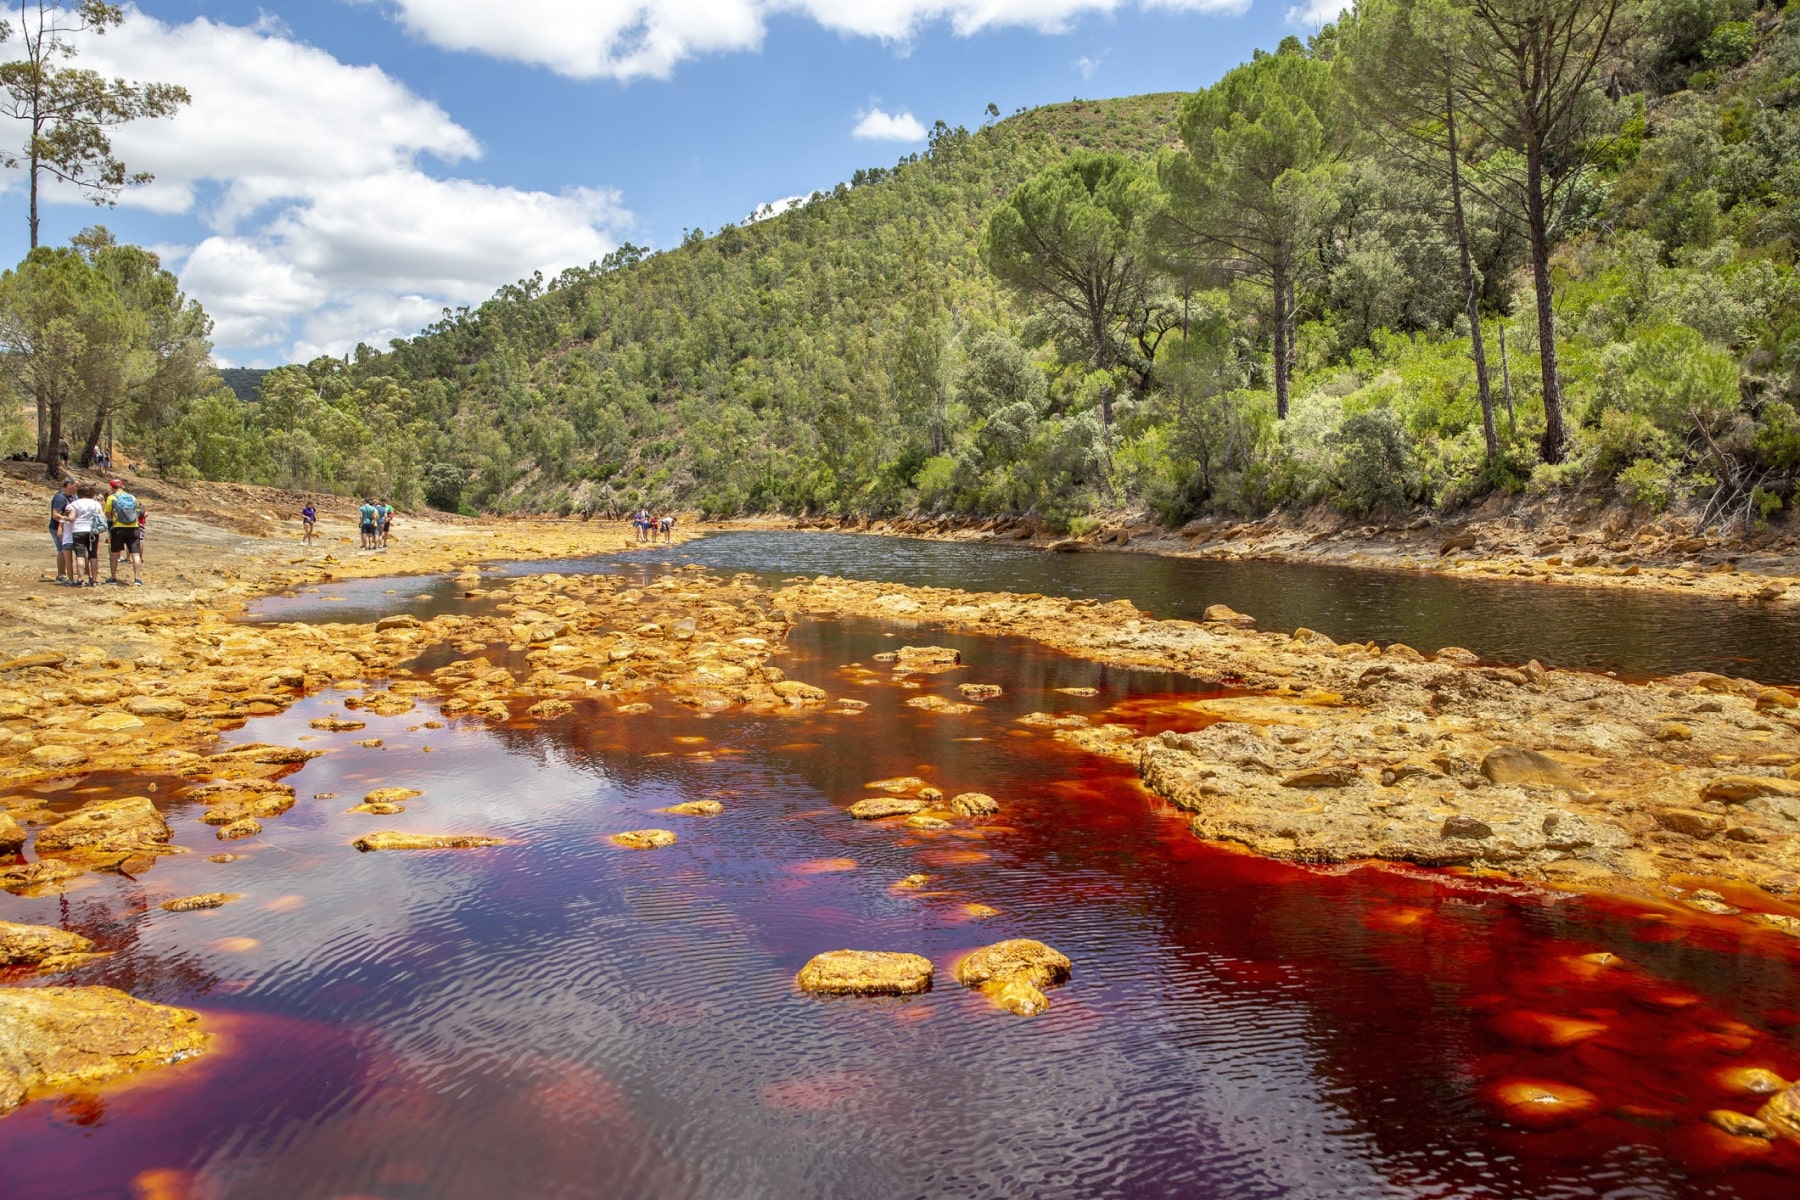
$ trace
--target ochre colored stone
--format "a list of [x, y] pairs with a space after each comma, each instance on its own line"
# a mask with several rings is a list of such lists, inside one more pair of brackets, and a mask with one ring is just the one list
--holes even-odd
[[1722, 1069], [1715, 1074], [1714, 1078], [1721, 1088], [1735, 1095], [1753, 1096], [1766, 1096], [1776, 1094], [1790, 1086], [1790, 1082], [1767, 1068], [1752, 1066], [1733, 1066]]
[[1488, 1095], [1509, 1119], [1530, 1128], [1548, 1128], [1573, 1124], [1593, 1115], [1600, 1107], [1599, 1097], [1585, 1089], [1558, 1082], [1523, 1080], [1502, 1082], [1488, 1089]]
[[959, 794], [950, 801], [950, 809], [957, 814], [966, 817], [984, 817], [998, 813], [1001, 807], [994, 798], [984, 793], [969, 792]]
[[783, 680], [773, 684], [772, 689], [775, 694], [792, 703], [822, 702], [828, 699], [828, 695], [823, 689], [795, 680]]
[[1800, 781], [1771, 776], [1743, 775], [1725, 775], [1714, 778], [1702, 787], [1699, 794], [1703, 799], [1734, 803], [1740, 803], [1767, 796], [1789, 796], [1800, 795]]
[[1506, 746], [1487, 752], [1480, 764], [1481, 773], [1492, 782], [1498, 784], [1521, 784], [1560, 788], [1579, 794], [1587, 794], [1588, 788], [1559, 762], [1539, 752], [1514, 746]]
[[967, 699], [975, 701], [983, 701], [996, 698], [1003, 694], [1003, 690], [999, 685], [968, 683], [958, 684], [958, 692]]
[[1356, 782], [1361, 776], [1353, 766], [1335, 764], [1310, 767], [1284, 777], [1280, 782], [1283, 787], [1300, 789], [1309, 788], [1335, 788], [1344, 787]]
[[508, 839], [483, 835], [440, 835], [407, 833], [395, 831], [379, 831], [356, 838], [351, 845], [360, 851], [461, 849], [490, 847], [507, 844]]
[[797, 975], [796, 982], [801, 990], [814, 994], [901, 995], [921, 993], [930, 990], [933, 974], [932, 962], [922, 956], [908, 953], [847, 950], [820, 953], [809, 961]]
[[1714, 1109], [1705, 1114], [1705, 1121], [1724, 1132], [1734, 1136], [1772, 1140], [1776, 1135], [1775, 1129], [1761, 1119], [1727, 1109]]
[[218, 828], [215, 834], [219, 840], [236, 840], [259, 835], [262, 831], [262, 827], [255, 817], [245, 815]]
[[942, 715], [957, 715], [973, 711], [974, 705], [950, 700], [940, 696], [929, 694], [908, 699], [905, 703], [910, 707]]
[[145, 722], [139, 717], [128, 712], [114, 710], [97, 714], [85, 723], [83, 728], [89, 731], [100, 732], [118, 732], [144, 728]]
[[154, 852], [154, 848], [170, 841], [173, 835], [169, 826], [150, 800], [143, 797], [128, 797], [115, 800], [90, 802], [60, 822], [39, 832], [36, 843], [39, 854], [56, 854], [82, 851], [104, 853]]
[[924, 813], [917, 813], [906, 818], [905, 825], [910, 828], [925, 830], [941, 830], [951, 828], [951, 823], [943, 818]]
[[718, 816], [725, 810], [721, 802], [714, 800], [697, 800], [682, 803], [657, 810], [666, 814], [688, 816]]
[[397, 804], [423, 795], [423, 791], [401, 786], [389, 786], [371, 790], [365, 795], [364, 802], [370, 804]]
[[847, 815], [857, 820], [868, 820], [915, 814], [924, 811], [928, 806], [928, 802], [920, 799], [894, 797], [890, 798], [873, 798], [854, 802], [847, 810]]
[[55, 956], [89, 953], [95, 945], [85, 936], [57, 928], [0, 921], [0, 966], [15, 965], [35, 965]]
[[956, 967], [956, 979], [966, 987], [979, 987], [991, 981], [1017, 977], [1029, 979], [1039, 986], [1063, 982], [1070, 976], [1071, 962], [1067, 957], [1044, 943], [1028, 939], [1010, 939], [976, 950], [963, 958]]
[[241, 898], [241, 894], [217, 892], [187, 896], [164, 901], [160, 906], [163, 910], [171, 912], [185, 912], [217, 908]]
[[643, 829], [623, 832], [612, 835], [609, 840], [620, 847], [637, 850], [663, 848], [677, 843], [677, 835], [671, 831], [659, 829]]
[[925, 786], [925, 780], [915, 776], [907, 776], [878, 780], [864, 784], [867, 789], [884, 791], [897, 794], [916, 790]]
[[1771, 1097], [1755, 1115], [1783, 1136], [1800, 1142], [1800, 1083], [1787, 1088]]
[[89, 1088], [140, 1069], [175, 1062], [204, 1052], [209, 1040], [195, 1012], [143, 1002], [115, 989], [99, 987], [0, 988], [0, 1114], [13, 1110], [34, 1094], [72, 1088]]

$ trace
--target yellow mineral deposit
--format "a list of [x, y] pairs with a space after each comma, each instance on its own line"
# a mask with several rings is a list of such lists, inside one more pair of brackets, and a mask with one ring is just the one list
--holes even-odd
[[659, 812], [672, 815], [689, 816], [716, 816], [723, 813], [724, 807], [722, 803], [716, 800], [705, 799], [685, 802], [657, 810]]
[[916, 954], [884, 951], [840, 950], [817, 954], [797, 973], [796, 984], [804, 992], [826, 995], [906, 995], [927, 992], [931, 986], [934, 971], [930, 960]]
[[856, 820], [875, 820], [897, 816], [907, 816], [922, 812], [929, 807], [928, 802], [922, 799], [897, 797], [882, 797], [860, 800], [850, 805], [846, 811], [847, 815]]
[[1041, 989], [1063, 983], [1070, 977], [1071, 963], [1066, 956], [1044, 943], [1029, 939], [1009, 939], [977, 950], [964, 957], [956, 966], [956, 979], [965, 987], [978, 989], [998, 1006], [1021, 1016], [1034, 1016], [1048, 1010], [1050, 1002]]
[[1600, 1108], [1599, 1097], [1589, 1091], [1566, 1083], [1538, 1080], [1510, 1080], [1493, 1086], [1487, 1090], [1487, 1095], [1505, 1117], [1518, 1124], [1535, 1129], [1552, 1128], [1577, 1123], [1595, 1114]]
[[623, 848], [635, 850], [649, 850], [667, 847], [676, 844], [678, 838], [674, 832], [662, 829], [641, 829], [613, 834], [609, 839], [612, 843]]
[[101, 987], [0, 988], [0, 1045], [8, 1050], [0, 1056], [0, 1115], [12, 1110], [34, 1095], [92, 1087], [142, 1069], [174, 1063], [203, 1053], [210, 1040], [193, 1011], [142, 1002], [114, 989]]
[[508, 844], [508, 839], [485, 835], [461, 834], [425, 834], [394, 831], [379, 831], [358, 837], [351, 843], [358, 851], [435, 850], [484, 848]]
[[241, 893], [232, 893], [216, 892], [180, 897], [164, 901], [160, 906], [163, 910], [178, 913], [219, 908], [241, 898]]

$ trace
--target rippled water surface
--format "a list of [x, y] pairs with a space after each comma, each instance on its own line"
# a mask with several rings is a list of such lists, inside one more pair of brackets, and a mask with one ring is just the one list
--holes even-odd
[[[891, 537], [809, 532], [749, 532], [712, 535], [680, 546], [650, 548], [620, 557], [501, 565], [497, 574], [560, 570], [568, 573], [641, 569], [663, 562], [702, 564], [719, 571], [750, 571], [771, 582], [788, 576], [825, 574], [914, 585], [1130, 600], [1158, 617], [1194, 619], [1215, 602], [1251, 614], [1267, 629], [1314, 628], [1342, 641], [1403, 642], [1426, 651], [1457, 644], [1495, 661], [1605, 670], [1642, 678], [1704, 669], [1782, 684], [1800, 684], [1800, 623], [1786, 606], [1655, 593], [1440, 576], [1421, 572], [1250, 561], [1230, 562], [1118, 553], [1054, 554], [1004, 543], [964, 544]], [[444, 576], [397, 585], [393, 580], [327, 584], [261, 603], [257, 612], [272, 620], [362, 621], [402, 607], [428, 615], [454, 600], [462, 587]]]
[[[218, 1053], [93, 1096], [35, 1103], [0, 1121], [0, 1192], [9, 1197], [1094, 1197], [1793, 1197], [1800, 1147], [1724, 1138], [1700, 1119], [1712, 1107], [1754, 1108], [1722, 1087], [1720, 1070], [1752, 1064], [1800, 1076], [1800, 955], [1793, 941], [1734, 921], [1399, 869], [1304, 870], [1205, 847], [1138, 787], [1130, 768], [1076, 752], [1015, 718], [1037, 709], [1103, 714], [1146, 730], [1192, 727], [1192, 681], [1075, 662], [1015, 640], [932, 636], [963, 651], [967, 667], [907, 689], [872, 659], [903, 636], [880, 622], [807, 622], [778, 662], [792, 676], [871, 703], [864, 715], [703, 716], [660, 700], [652, 714], [624, 717], [596, 699], [556, 723], [422, 727], [429, 707], [346, 734], [313, 734], [306, 722], [336, 707], [326, 694], [229, 737], [332, 749], [288, 778], [303, 800], [226, 864], [173, 779], [158, 794], [189, 854], [165, 859], [138, 880], [89, 875], [60, 898], [0, 898], [0, 919], [68, 925], [115, 952], [77, 978], [200, 1009], [229, 1032]], [[1046, 1016], [1022, 1021], [955, 984], [951, 967], [963, 951], [1014, 935], [1045, 939], [1075, 962]], [[824, 1000], [798, 994], [792, 976], [813, 953], [846, 947], [916, 951], [937, 964], [936, 989], [918, 998]], [[844, 816], [870, 780], [905, 774], [997, 796], [1004, 808], [987, 826], [924, 834]], [[1568, 1129], [1525, 1130], [1502, 1118], [1491, 1089], [1518, 1079], [1580, 1084], [1599, 1096], [1598, 1116]], [[504, 833], [518, 840], [497, 850], [359, 855], [347, 843], [371, 828]], [[1002, 684], [1006, 694], [968, 715], [935, 717], [903, 702], [965, 681]], [[403, 817], [345, 814], [368, 788], [400, 784], [424, 790]], [[607, 834], [654, 824], [678, 830], [676, 847], [638, 854], [612, 847]], [[1546, 1018], [1586, 1020], [1600, 1032], [1564, 1050], [1538, 1048]], [[165, 914], [162, 898], [219, 889], [245, 898], [213, 912]], [[720, 798], [727, 811], [711, 820], [662, 816], [655, 809], [694, 798]], [[52, 796], [70, 806], [110, 788], [92, 779]], [[923, 892], [892, 886], [916, 871], [932, 876]]]

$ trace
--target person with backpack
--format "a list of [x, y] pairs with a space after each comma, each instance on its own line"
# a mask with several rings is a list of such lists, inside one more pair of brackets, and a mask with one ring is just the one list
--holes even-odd
[[63, 519], [66, 510], [76, 497], [76, 480], [65, 476], [59, 489], [51, 498], [49, 531], [53, 539], [57, 555], [57, 585], [74, 586], [78, 582], [74, 577], [73, 551], [68, 529]]
[[143, 507], [126, 487], [125, 482], [116, 478], [108, 481], [112, 490], [104, 505], [104, 512], [110, 532], [110, 584], [123, 584], [118, 575], [120, 554], [125, 554], [131, 563], [133, 574], [132, 586], [141, 586]]
[[[98, 583], [98, 561], [100, 536], [108, 523], [102, 503], [95, 497], [96, 489], [94, 485], [82, 485], [77, 488], [76, 499], [65, 508], [62, 519], [69, 533], [75, 559], [75, 586], [97, 587]], [[86, 574], [85, 582], [79, 577]]]

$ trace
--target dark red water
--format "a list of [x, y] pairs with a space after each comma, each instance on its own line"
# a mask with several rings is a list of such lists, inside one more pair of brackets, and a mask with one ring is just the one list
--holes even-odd
[[[620, 716], [598, 703], [548, 726], [418, 728], [434, 711], [368, 720], [365, 732], [313, 735], [306, 722], [335, 705], [329, 694], [248, 726], [232, 739], [332, 747], [290, 778], [303, 800], [225, 865], [204, 861], [219, 846], [171, 781], [167, 810], [190, 854], [166, 859], [138, 880], [87, 876], [61, 898], [0, 898], [0, 919], [66, 924], [116, 952], [72, 979], [201, 1009], [229, 1034], [219, 1053], [95, 1095], [37, 1102], [0, 1121], [0, 1194], [10, 1197], [853, 1197], [1018, 1196], [1792, 1197], [1800, 1183], [1800, 1147], [1726, 1138], [1700, 1120], [1709, 1108], [1755, 1109], [1722, 1087], [1720, 1070], [1752, 1065], [1800, 1076], [1800, 943], [1731, 920], [1403, 869], [1299, 870], [1202, 845], [1139, 788], [1129, 768], [1074, 752], [1014, 719], [1030, 710], [1110, 711], [1149, 730], [1192, 723], [1177, 679], [1068, 661], [1025, 642], [930, 635], [963, 651], [968, 668], [903, 689], [871, 656], [903, 643], [893, 626], [831, 622], [802, 625], [781, 664], [791, 675], [872, 704], [863, 716], [702, 716], [663, 702], [648, 716]], [[1045, 939], [1075, 962], [1048, 1015], [1023, 1021], [957, 986], [950, 968], [964, 950], [1014, 935]], [[841, 811], [874, 779], [908, 774], [997, 797], [1004, 809], [988, 826], [931, 834], [848, 820]], [[814, 952], [845, 947], [917, 951], [938, 964], [937, 988], [920, 998], [821, 1000], [798, 994], [792, 976]], [[1514, 1079], [1578, 1084], [1599, 1096], [1596, 1116], [1564, 1129], [1523, 1129], [1503, 1119], [1490, 1089]], [[515, 846], [438, 854], [357, 854], [348, 841], [374, 828], [505, 833]], [[967, 716], [930, 716], [903, 700], [965, 681], [1002, 684], [1007, 694]], [[403, 817], [344, 814], [369, 787], [422, 788]], [[641, 854], [613, 848], [606, 834], [653, 825], [677, 829], [678, 846]], [[159, 900], [212, 889], [244, 892], [244, 900], [211, 913], [165, 914]], [[1542, 1049], [1552, 1017], [1598, 1025], [1579, 1045]], [[726, 803], [717, 819], [660, 816], [654, 809], [705, 796]], [[933, 876], [924, 892], [892, 887], [915, 871]], [[1098, 686], [1090, 701], [1050, 689]]]

